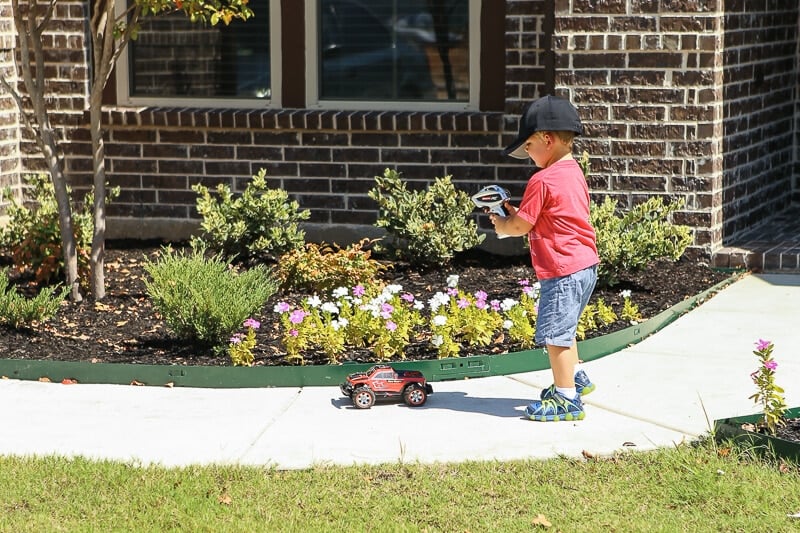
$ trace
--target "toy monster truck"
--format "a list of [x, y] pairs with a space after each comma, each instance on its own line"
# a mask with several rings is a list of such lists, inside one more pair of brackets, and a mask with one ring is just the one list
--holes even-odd
[[415, 370], [397, 370], [387, 365], [376, 365], [363, 372], [352, 373], [348, 375], [345, 382], [340, 385], [341, 392], [350, 398], [355, 407], [361, 409], [368, 409], [375, 403], [376, 399], [384, 399], [401, 397], [406, 404], [411, 407], [416, 407], [424, 405], [428, 395], [434, 393], [431, 385], [427, 383], [422, 373]]

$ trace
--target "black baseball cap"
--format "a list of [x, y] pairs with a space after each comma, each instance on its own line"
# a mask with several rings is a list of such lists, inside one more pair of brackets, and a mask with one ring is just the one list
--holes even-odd
[[520, 159], [527, 159], [529, 155], [525, 152], [524, 144], [531, 135], [538, 131], [570, 131], [580, 135], [584, 131], [576, 109], [568, 100], [549, 95], [538, 99], [529, 104], [520, 119], [519, 134], [513, 142], [503, 150], [503, 155], [508, 155]]

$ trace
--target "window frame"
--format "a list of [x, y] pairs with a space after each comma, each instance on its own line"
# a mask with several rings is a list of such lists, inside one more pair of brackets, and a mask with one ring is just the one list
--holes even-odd
[[436, 112], [479, 111], [480, 98], [481, 16], [481, 0], [468, 0], [469, 48], [469, 98], [462, 102], [434, 101], [409, 101], [375, 100], [364, 101], [350, 100], [328, 100], [319, 98], [319, 64], [317, 51], [318, 45], [318, 13], [317, 8], [318, 0], [304, 0], [305, 6], [305, 87], [306, 91], [305, 96], [306, 107], [310, 109], [327, 109], [377, 111], [432, 111]]
[[[282, 100], [281, 87], [282, 74], [281, 17], [281, 0], [269, 0], [270, 60], [271, 98], [202, 98], [179, 96], [146, 97], [130, 95], [129, 55], [130, 51], [127, 47], [119, 57], [115, 67], [116, 99], [118, 105], [125, 106], [163, 107], [168, 106], [180, 107], [253, 109], [280, 108]], [[127, 0], [115, 0], [115, 6], [116, 16], [120, 16], [125, 12]]]

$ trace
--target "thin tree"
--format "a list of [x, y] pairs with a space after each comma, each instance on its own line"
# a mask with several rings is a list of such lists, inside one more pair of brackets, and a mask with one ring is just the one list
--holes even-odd
[[[104, 261], [106, 218], [106, 192], [105, 151], [102, 124], [102, 95], [114, 66], [127, 45], [134, 38], [141, 23], [144, 18], [182, 11], [193, 23], [216, 25], [221, 21], [227, 25], [235, 18], [246, 20], [253, 15], [247, 0], [135, 0], [128, 3], [128, 8], [119, 14], [115, 12], [115, 0], [90, 0], [89, 29], [91, 34], [92, 74], [89, 102], [92, 155], [94, 206], [94, 226], [90, 264], [91, 270], [91, 289], [95, 299], [102, 299], [105, 295]], [[32, 115], [26, 111], [22, 97], [3, 77], [2, 84], [13, 96], [27, 125], [32, 129], [38, 145], [48, 162], [48, 168], [55, 187], [68, 283], [73, 287], [73, 299], [79, 300], [76, 247], [72, 227], [72, 217], [63, 168], [63, 156], [58, 155], [56, 135], [50, 123], [45, 97], [44, 59], [42, 37], [52, 19], [57, 0], [41, 3], [37, 0], [28, 0], [26, 9], [19, 10], [19, 0], [12, 0], [15, 24], [20, 40], [23, 81], [34, 111]], [[31, 65], [32, 54], [37, 68]]]

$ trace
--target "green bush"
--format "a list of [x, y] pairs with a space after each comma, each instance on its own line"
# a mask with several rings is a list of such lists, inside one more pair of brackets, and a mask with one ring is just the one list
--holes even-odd
[[619, 280], [621, 273], [643, 270], [652, 260], [669, 258], [677, 261], [691, 242], [691, 230], [686, 226], [672, 224], [668, 219], [670, 214], [683, 207], [683, 200], [678, 200], [665, 205], [661, 197], [652, 197], [620, 216], [617, 212], [617, 202], [608, 197], [600, 206], [593, 203], [591, 207], [590, 220], [596, 231], [598, 252], [601, 260], [598, 270], [598, 285], [608, 287], [615, 285]]
[[61, 303], [67, 295], [69, 291], [68, 287], [54, 286], [44, 287], [35, 297], [27, 298], [21, 295], [10, 285], [7, 270], [3, 268], [0, 272], [0, 323], [7, 324], [15, 328], [23, 326], [29, 326], [35, 322], [43, 322], [52, 318], [58, 310]]
[[[3, 196], [11, 201], [8, 209], [9, 223], [4, 229], [0, 229], [0, 247], [10, 250], [16, 269], [21, 272], [31, 269], [37, 282], [45, 283], [64, 275], [64, 268], [59, 219], [53, 184], [47, 175], [42, 174], [27, 177], [26, 182], [31, 188], [32, 207], [17, 203], [8, 189], [0, 194], [0, 200]], [[72, 207], [72, 220], [78, 259], [79, 279], [88, 280], [88, 276], [93, 226], [93, 193], [87, 193], [84, 197], [79, 209]], [[109, 201], [119, 195], [119, 188], [109, 189]]]
[[202, 249], [194, 248], [191, 253], [179, 252], [166, 248], [155, 262], [145, 260], [144, 267], [150, 278], [145, 280], [146, 288], [155, 308], [178, 337], [220, 347], [227, 343], [231, 335], [238, 330], [244, 321], [261, 310], [267, 301], [277, 291], [277, 284], [268, 268], [260, 266], [237, 274], [219, 255], [208, 258]]
[[455, 253], [473, 248], [482, 242], [485, 236], [477, 233], [477, 226], [471, 215], [474, 207], [468, 195], [462, 191], [457, 191], [451, 182], [450, 176], [435, 179], [434, 183], [424, 191], [409, 191], [397, 172], [387, 168], [382, 176], [375, 176], [376, 185], [368, 195], [379, 204], [379, 213], [376, 225], [385, 229], [392, 238], [389, 248], [400, 258], [416, 265], [445, 265], [452, 259]]
[[283, 288], [314, 293], [324, 293], [343, 286], [348, 287], [372, 282], [377, 275], [389, 267], [371, 257], [371, 252], [363, 248], [375, 242], [368, 239], [364, 239], [343, 249], [335, 245], [307, 243], [305, 248], [293, 251], [283, 255], [278, 263], [276, 275]]
[[287, 252], [298, 249], [304, 244], [305, 234], [298, 227], [298, 223], [309, 218], [310, 212], [306, 210], [300, 211], [298, 202], [288, 200], [288, 194], [285, 190], [268, 188], [266, 181], [266, 171], [262, 169], [252, 179], [241, 196], [235, 198], [229, 187], [220, 183], [216, 189], [217, 197], [211, 194], [208, 188], [200, 184], [193, 185], [192, 189], [198, 194], [197, 209], [203, 219], [201, 225], [202, 235], [193, 239], [194, 245], [201, 245], [215, 252], [220, 253], [229, 260], [236, 258], [241, 262], [272, 260]]

